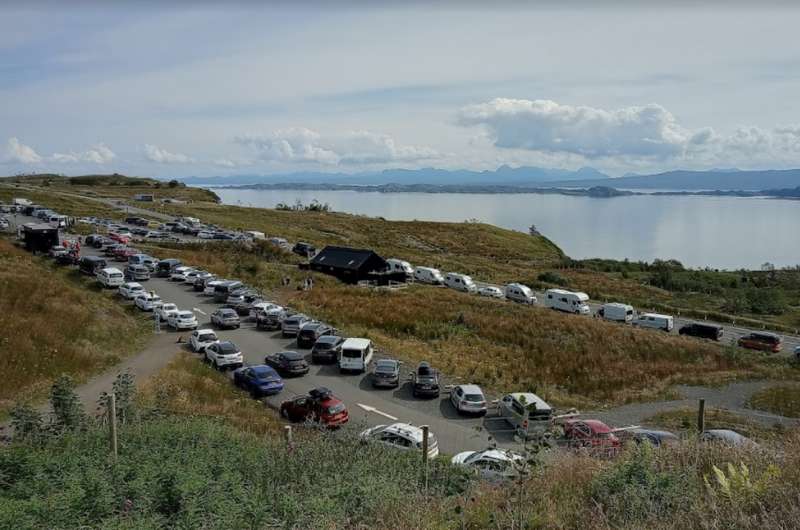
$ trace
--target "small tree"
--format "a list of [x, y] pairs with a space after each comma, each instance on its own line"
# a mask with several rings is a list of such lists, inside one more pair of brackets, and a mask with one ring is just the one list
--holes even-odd
[[175, 188], [179, 186], [179, 182], [177, 180], [173, 179], [168, 182], [168, 186], [171, 188]]
[[[118, 374], [112, 386], [112, 391], [115, 395], [116, 411], [116, 416], [119, 422], [123, 424], [133, 420], [136, 413], [135, 401], [136, 395], [135, 378], [131, 373], [127, 372]], [[103, 391], [98, 399], [98, 415], [106, 416], [108, 412], [108, 402], [109, 394]]]
[[82, 404], [75, 391], [75, 384], [71, 377], [62, 374], [53, 385], [51, 390], [50, 399], [54, 415], [54, 424], [58, 427], [65, 429], [74, 429], [83, 425], [85, 421], [85, 415]]
[[27, 441], [39, 439], [44, 434], [44, 423], [42, 414], [28, 403], [17, 403], [10, 412], [12, 429], [13, 428], [14, 439]]

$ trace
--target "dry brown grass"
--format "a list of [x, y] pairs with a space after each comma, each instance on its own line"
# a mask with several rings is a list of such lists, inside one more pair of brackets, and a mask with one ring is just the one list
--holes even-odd
[[79, 381], [112, 365], [139, 348], [147, 334], [141, 331], [150, 327], [142, 320], [110, 298], [109, 294], [90, 289], [74, 270], [59, 269], [43, 258], [36, 258], [17, 248], [5, 239], [0, 239], [0, 361], [0, 372], [2, 379], [0, 386], [0, 414], [5, 414], [15, 401], [43, 397], [56, 377], [64, 373], [72, 375]]
[[749, 401], [749, 406], [755, 409], [768, 411], [777, 414], [789, 417], [800, 418], [800, 384], [794, 383], [787, 383], [785, 384], [777, 384], [764, 389], [753, 395]]
[[180, 352], [172, 362], [142, 386], [140, 398], [145, 405], [158, 407], [175, 414], [190, 416], [200, 416], [218, 418], [242, 431], [258, 434], [276, 434], [282, 429], [278, 416], [261, 402], [253, 399], [248, 394], [237, 389], [225, 375], [212, 369], [190, 353]]
[[[746, 436], [762, 441], [770, 441], [782, 437], [785, 433], [785, 429], [778, 424], [769, 425], [754, 421], [742, 415], [722, 409], [707, 407], [705, 411], [705, 429], [729, 429], [734, 430]], [[643, 423], [657, 427], [661, 427], [676, 432], [684, 432], [695, 433], [697, 429], [697, 409], [684, 408], [657, 414], [644, 420]]]

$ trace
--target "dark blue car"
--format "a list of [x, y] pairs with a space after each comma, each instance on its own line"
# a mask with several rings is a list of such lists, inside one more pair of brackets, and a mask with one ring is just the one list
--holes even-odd
[[234, 371], [233, 376], [234, 384], [239, 387], [250, 392], [253, 396], [257, 398], [261, 396], [277, 394], [283, 390], [284, 384], [280, 376], [272, 367], [264, 365], [242, 367]]

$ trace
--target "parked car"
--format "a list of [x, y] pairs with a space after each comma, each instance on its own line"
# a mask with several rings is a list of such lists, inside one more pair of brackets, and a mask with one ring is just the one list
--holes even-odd
[[509, 423], [515, 431], [516, 435], [526, 440], [530, 440], [543, 437], [550, 427], [553, 414], [553, 409], [541, 398], [535, 394], [527, 392], [517, 392], [505, 395], [499, 402], [499, 415]]
[[210, 317], [211, 324], [221, 328], [239, 328], [241, 324], [239, 316], [233, 309], [227, 308], [222, 308], [213, 312]]
[[537, 299], [532, 290], [528, 286], [518, 283], [511, 283], [505, 286], [505, 296], [507, 299], [512, 301], [531, 305], [536, 303]]
[[463, 466], [471, 469], [483, 479], [488, 480], [507, 480], [517, 478], [527, 467], [525, 457], [510, 450], [496, 449], [489, 449], [481, 451], [467, 451], [458, 453], [450, 459], [453, 465]]
[[190, 337], [189, 344], [192, 351], [198, 353], [204, 351], [207, 346], [220, 341], [213, 329], [198, 329], [193, 331]]
[[443, 285], [445, 281], [444, 277], [438, 269], [427, 267], [416, 267], [414, 270], [413, 277], [415, 281], [433, 285]]
[[347, 338], [342, 344], [339, 359], [339, 367], [340, 373], [350, 372], [365, 373], [372, 358], [374, 353], [374, 349], [371, 340], [363, 338]]
[[296, 397], [281, 404], [280, 409], [281, 415], [291, 421], [309, 421], [321, 424], [326, 427], [339, 427], [349, 421], [349, 414], [344, 403], [334, 395], [332, 391], [325, 387], [319, 387], [309, 391], [308, 395]]
[[477, 295], [488, 297], [502, 299], [506, 298], [504, 292], [500, 288], [493, 286], [485, 286], [478, 288]]
[[764, 351], [769, 351], [775, 353], [781, 352], [782, 346], [782, 341], [781, 337], [775, 334], [766, 332], [752, 332], [738, 339], [737, 344], [741, 347], [749, 349]]
[[228, 296], [225, 305], [234, 310], [239, 316], [249, 316], [253, 304], [261, 302], [263, 297], [257, 292], [249, 290], [241, 290], [243, 291], [235, 292]]
[[470, 384], [457, 385], [451, 390], [450, 397], [451, 402], [458, 413], [463, 414], [486, 414], [487, 410], [487, 402], [484, 394], [482, 390], [478, 385]]
[[314, 344], [311, 352], [312, 362], [319, 363], [332, 363], [337, 361], [341, 350], [341, 347], [345, 339], [339, 336], [333, 335], [324, 335], [318, 339]]
[[426, 397], [438, 397], [440, 394], [440, 376], [438, 370], [432, 368], [428, 362], [422, 361], [417, 366], [416, 370], [410, 374], [412, 381], [412, 396], [417, 397], [423, 396]]
[[672, 316], [653, 313], [643, 313], [634, 318], [632, 322], [634, 326], [646, 328], [656, 329], [668, 332], [672, 331], [674, 325], [674, 321]]
[[312, 321], [311, 318], [301, 313], [300, 313], [285, 317], [281, 323], [282, 337], [296, 336], [302, 326]]
[[590, 314], [590, 309], [587, 303], [589, 299], [588, 295], [582, 292], [574, 292], [561, 289], [548, 289], [545, 293], [545, 307], [565, 312], [586, 315]]
[[130, 280], [137, 281], [148, 281], [150, 278], [150, 271], [148, 267], [144, 265], [128, 265], [125, 272], [126, 278]]
[[291, 351], [283, 351], [265, 356], [265, 364], [272, 366], [280, 373], [284, 376], [299, 376], [309, 373], [309, 366], [303, 355], [297, 352]]
[[[423, 430], [419, 427], [404, 423], [396, 423], [389, 425], [378, 425], [364, 431], [360, 434], [360, 438], [366, 442], [378, 442], [397, 449], [421, 451], [423, 447]], [[435, 458], [439, 455], [438, 442], [434, 434], [430, 431], [428, 434], [428, 458], [431, 459]]]
[[167, 316], [167, 322], [168, 326], [173, 328], [176, 330], [185, 330], [183, 329], [193, 330], [198, 327], [198, 323], [194, 314], [192, 311], [184, 310], [180, 310], [178, 311], [169, 313]]
[[79, 263], [79, 271], [83, 274], [93, 276], [100, 270], [107, 267], [107, 262], [104, 258], [97, 256], [84, 256]]
[[312, 244], [302, 242], [298, 242], [292, 247], [292, 252], [303, 257], [309, 258], [313, 257], [316, 253], [316, 249]]
[[202, 294], [204, 296], [214, 296], [216, 287], [228, 281], [230, 281], [222, 279], [217, 278], [206, 282]]
[[198, 270], [189, 270], [184, 275], [184, 283], [194, 286], [194, 282], [198, 275], [207, 273], [206, 271]]
[[577, 448], [600, 449], [606, 451], [616, 452], [621, 446], [620, 440], [616, 436], [610, 427], [600, 420], [588, 419], [566, 419], [561, 424], [563, 431], [563, 440], [569, 448]]
[[159, 261], [156, 268], [157, 276], [167, 278], [171, 276], [173, 270], [178, 267], [182, 265], [181, 261], [177, 259], [165, 259]]
[[206, 272], [207, 273], [200, 274], [195, 277], [193, 284], [193, 290], [197, 292], [202, 292], [205, 290], [207, 283], [215, 279], [216, 277], [214, 274]]
[[168, 317], [170, 313], [176, 312], [179, 310], [176, 304], [164, 302], [154, 310], [154, 315], [157, 315], [160, 321], [166, 323], [168, 321]]
[[77, 265], [79, 261], [78, 254], [76, 250], [72, 249], [67, 252], [63, 254], [58, 255], [54, 260], [57, 265], [62, 266]]
[[224, 303], [228, 298], [231, 293], [243, 287], [243, 284], [239, 281], [229, 280], [227, 281], [223, 281], [215, 284], [213, 296], [216, 303]]
[[52, 247], [51, 247], [49, 251], [48, 252], [48, 256], [51, 258], [55, 258], [59, 256], [67, 253], [67, 248], [61, 245], [57, 245]]
[[118, 287], [118, 294], [124, 298], [130, 300], [135, 299], [138, 295], [143, 294], [145, 290], [142, 285], [136, 282], [126, 282]]
[[717, 325], [701, 323], [691, 323], [681, 327], [678, 334], [710, 339], [718, 342], [723, 336], [723, 328]]
[[680, 439], [673, 433], [667, 431], [639, 428], [619, 432], [620, 436], [623, 441], [629, 439], [633, 441], [637, 444], [649, 443], [654, 447], [658, 447], [680, 443]]
[[597, 311], [597, 315], [606, 320], [622, 322], [629, 322], [633, 320], [635, 313], [634, 309], [631, 305], [619, 303], [606, 303]]
[[259, 301], [261, 302], [256, 302], [251, 305], [250, 310], [248, 314], [249, 318], [255, 321], [258, 318], [259, 314], [265, 313], [270, 310], [277, 309], [282, 309], [282, 307], [277, 304], [271, 302]]
[[262, 396], [278, 394], [284, 389], [284, 383], [277, 372], [271, 366], [261, 365], [237, 368], [233, 373], [233, 381], [236, 386], [249, 392], [254, 398], [258, 398]]
[[237, 368], [243, 366], [244, 362], [242, 353], [234, 343], [230, 341], [221, 341], [207, 345], [204, 349], [204, 356], [205, 360], [218, 370], [230, 367]]
[[145, 292], [140, 294], [135, 298], [134, 303], [140, 310], [145, 311], [153, 311], [162, 304], [162, 300], [156, 293]]
[[371, 382], [373, 387], [378, 388], [397, 388], [400, 384], [400, 372], [402, 365], [401, 361], [393, 359], [380, 359], [375, 362], [375, 366], [371, 375]]
[[335, 335], [338, 330], [326, 324], [319, 322], [308, 322], [301, 327], [297, 334], [296, 342], [299, 348], [312, 348], [319, 338], [325, 336]]
[[470, 276], [462, 274], [450, 272], [445, 275], [444, 283], [446, 286], [455, 290], [471, 293], [477, 293], [477, 288]]
[[749, 438], [735, 431], [728, 429], [711, 429], [703, 432], [700, 438], [701, 442], [712, 443], [718, 443], [734, 447], [756, 447], [759, 445]]
[[180, 282], [184, 282], [188, 273], [196, 271], [192, 267], [184, 266], [178, 266], [172, 270], [170, 277], [170, 281]]
[[281, 307], [277, 307], [257, 314], [256, 323], [256, 328], [260, 330], [268, 330], [273, 331], [281, 329], [283, 321], [291, 315], [287, 309]]

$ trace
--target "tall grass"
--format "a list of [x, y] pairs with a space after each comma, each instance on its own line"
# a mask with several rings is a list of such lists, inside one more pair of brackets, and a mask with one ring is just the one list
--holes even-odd
[[143, 343], [145, 322], [113, 300], [106, 294], [86, 287], [86, 282], [79, 278], [76, 271], [58, 268], [43, 258], [37, 258], [17, 248], [6, 240], [0, 239], [0, 362], [2, 381], [0, 385], [0, 414], [5, 415], [14, 400], [42, 397], [56, 377], [63, 373], [72, 375], [80, 380], [117, 363], [123, 357], [137, 350]]
[[763, 410], [789, 417], [800, 418], [800, 384], [777, 384], [766, 388], [754, 394], [749, 401], [749, 406], [759, 410]]

